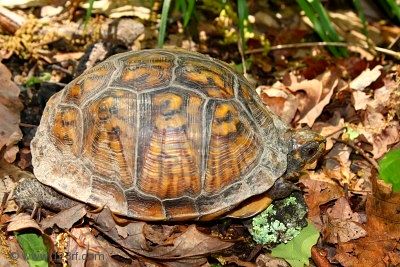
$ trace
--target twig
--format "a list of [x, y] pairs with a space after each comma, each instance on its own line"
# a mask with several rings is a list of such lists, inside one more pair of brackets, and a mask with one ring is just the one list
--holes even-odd
[[23, 17], [14, 12], [13, 12], [8, 9], [4, 7], [0, 6], [0, 26], [7, 31], [12, 34], [14, 33], [25, 23], [26, 19]]
[[78, 246], [82, 248], [86, 248], [86, 246], [82, 241], [72, 234], [69, 230], [65, 230], [65, 231], [69, 237], [70, 237], [76, 242]]
[[27, 128], [36, 128], [39, 126], [35, 125], [34, 125], [26, 123], [19, 123], [19, 126]]
[[58, 65], [53, 64], [52, 66], [51, 64], [51, 67], [52, 69], [60, 71], [66, 73], [64, 74], [72, 75], [72, 74], [69, 70]]
[[377, 170], [379, 170], [379, 166], [375, 160], [367, 155], [365, 151], [364, 151], [359, 147], [348, 141], [335, 138], [332, 138], [333, 140], [337, 142], [342, 143], [350, 147], [356, 151], [359, 154], [363, 157]]
[[[307, 48], [313, 46], [329, 46], [346, 47], [350, 48], [351, 47], [359, 47], [365, 49], [370, 49], [366, 46], [363, 46], [355, 44], [351, 44], [340, 42], [307, 42], [305, 43], [285, 44], [273, 46], [270, 47], [270, 50], [290, 49], [297, 48]], [[379, 52], [389, 55], [390, 55], [398, 59], [400, 59], [400, 53], [392, 50], [380, 47], [375, 46], [374, 49]], [[257, 48], [259, 49], [254, 49], [246, 51], [245, 54], [260, 53], [264, 52], [266, 50], [263, 48]]]
[[241, 44], [242, 42], [240, 37], [238, 43], [238, 48], [241, 58], [243, 71], [243, 75], [246, 77], [247, 72], [246, 63], [244, 55], [249, 53], [243, 51], [243, 48]]
[[343, 127], [339, 129], [323, 137], [327, 138], [332, 136], [339, 132], [340, 132], [346, 129], [346, 127]]

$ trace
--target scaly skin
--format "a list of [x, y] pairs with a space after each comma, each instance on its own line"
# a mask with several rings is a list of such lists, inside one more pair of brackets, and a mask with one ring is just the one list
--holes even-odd
[[16, 187], [14, 191], [14, 199], [18, 205], [20, 209], [27, 210], [33, 210], [34, 206], [40, 207], [44, 207], [51, 210], [56, 211], [67, 209], [80, 203], [64, 196], [53, 189], [52, 188], [42, 184], [36, 179], [28, 178], [21, 181]]

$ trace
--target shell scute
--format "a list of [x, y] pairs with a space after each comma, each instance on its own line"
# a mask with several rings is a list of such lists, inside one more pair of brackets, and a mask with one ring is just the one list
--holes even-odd
[[68, 106], [60, 106], [56, 108], [51, 125], [51, 129], [49, 133], [50, 137], [53, 141], [56, 146], [62, 153], [67, 154], [72, 154], [76, 156], [79, 156], [81, 152], [82, 142], [82, 118], [80, 113], [78, 109], [74, 107]]
[[84, 131], [85, 131], [83, 155], [90, 163], [94, 171], [99, 175], [103, 177], [109, 177], [120, 184], [125, 188], [129, 188], [133, 185], [134, 172], [136, 159], [134, 154], [136, 143], [136, 123], [137, 119], [136, 102], [137, 97], [135, 93], [123, 90], [113, 89], [105, 92], [96, 99], [88, 103], [83, 112], [85, 119]]
[[144, 195], [134, 189], [130, 189], [132, 190], [125, 191], [125, 193], [128, 205], [128, 211], [126, 215], [136, 218], [141, 218], [145, 220], [155, 221], [160, 220], [165, 220], [166, 218], [163, 206], [160, 200], [154, 197]]
[[91, 97], [102, 89], [105, 89], [106, 86], [116, 68], [112, 62], [105, 61], [85, 72], [71, 83], [64, 89], [64, 99], [65, 103], [72, 104], [79, 106], [86, 101]]
[[175, 71], [176, 76], [175, 83], [188, 88], [192, 88], [198, 90], [207, 96], [213, 98], [230, 99], [234, 97], [234, 76], [228, 69], [217, 64], [197, 58], [193, 57], [178, 57], [178, 65]]
[[152, 89], [160, 87], [165, 87], [169, 85], [171, 81], [175, 58], [172, 54], [160, 51], [156, 52], [151, 52], [146, 51], [133, 54], [129, 54], [128, 56], [120, 58], [119, 62], [122, 64], [121, 71], [117, 77], [112, 81], [111, 85], [116, 87], [131, 88], [138, 92], [149, 89]]
[[188, 220], [197, 218], [200, 214], [198, 213], [195, 201], [193, 199], [185, 197], [184, 197], [174, 200], [165, 200], [163, 201], [163, 205], [165, 209], [167, 219], [168, 218], [170, 218], [174, 220]]
[[250, 120], [245, 115], [240, 113], [240, 108], [233, 103], [227, 102], [216, 104], [211, 125], [211, 130], [207, 163], [204, 189], [210, 193], [217, 193], [227, 186], [241, 179], [242, 175], [247, 173], [258, 164], [258, 161], [262, 152], [262, 144], [258, 134], [252, 126]]
[[201, 116], [196, 116], [192, 113], [194, 109], [199, 108], [200, 98], [194, 95], [173, 93], [169, 90], [155, 94], [142, 95], [145, 99], [144, 102], [148, 101], [149, 110], [142, 112], [143, 117], [141, 128], [141, 141], [139, 144], [139, 154], [144, 156], [139, 158], [138, 179], [138, 188], [145, 193], [156, 196], [161, 199], [170, 198], [174, 198], [186, 195], [191, 196], [195, 196], [199, 194], [201, 190], [201, 172], [200, 168], [201, 164], [199, 155], [201, 151]]
[[92, 180], [90, 196], [88, 201], [101, 204], [102, 205], [107, 205], [110, 209], [119, 214], [123, 214], [127, 212], [128, 209], [127, 202], [124, 191], [117, 183], [110, 181], [105, 180], [103, 176], [102, 178], [96, 176], [92, 176]]

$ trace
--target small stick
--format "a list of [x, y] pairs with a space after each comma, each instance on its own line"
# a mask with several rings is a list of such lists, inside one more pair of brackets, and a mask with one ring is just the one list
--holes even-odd
[[344, 131], [342, 130], [346, 129], [346, 127], [343, 127], [339, 129], [323, 137], [327, 138], [332, 136], [339, 132]]
[[10, 10], [4, 7], [0, 6], [0, 24], [3, 29], [12, 34], [13, 34], [24, 24], [26, 20], [25, 18]]
[[55, 64], [51, 65], [51, 67], [52, 69], [60, 71], [65, 73], [69, 75], [73, 75], [72, 74], [69, 70], [58, 65], [53, 65]]
[[79, 247], [84, 248], [86, 248], [86, 245], [80, 240], [72, 234], [69, 230], [65, 230], [65, 231], [68, 235], [69, 236], [77, 243]]
[[22, 127], [29, 128], [36, 128], [39, 126], [35, 125], [34, 125], [26, 123], [20, 123], [18, 124]]
[[[290, 49], [295, 48], [306, 48], [314, 46], [327, 46], [348, 47], [359, 47], [365, 49], [370, 49], [366, 46], [362, 46], [354, 44], [349, 44], [341, 42], [307, 42], [305, 43], [285, 44], [273, 46], [270, 47], [270, 50]], [[390, 55], [398, 59], [400, 59], [400, 53], [392, 50], [380, 47], [374, 47], [375, 50], [384, 54]], [[249, 50], [244, 53], [248, 54], [257, 53], [261, 53], [265, 51], [264, 48], [259, 48], [257, 49]]]
[[359, 154], [363, 157], [377, 170], [379, 170], [379, 166], [375, 160], [367, 155], [365, 151], [364, 151], [359, 147], [355, 145], [354, 144], [347, 141], [338, 139], [336, 138], [331, 138], [337, 142], [342, 143], [352, 148], [353, 149]]

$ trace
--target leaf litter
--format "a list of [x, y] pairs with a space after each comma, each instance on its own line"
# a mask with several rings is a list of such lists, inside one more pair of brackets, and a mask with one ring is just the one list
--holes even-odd
[[[377, 57], [365, 50], [358, 51], [363, 57], [353, 56], [343, 59], [333, 59], [320, 48], [312, 48], [309, 55], [299, 50], [274, 50], [270, 56], [255, 56], [253, 70], [247, 74], [254, 80], [259, 80], [257, 91], [262, 101], [294, 128], [309, 127], [327, 137], [327, 151], [321, 159], [302, 173], [298, 183], [303, 192], [309, 208], [308, 217], [322, 234], [320, 242], [313, 247], [318, 249], [320, 258], [313, 258], [316, 263], [321, 257], [333, 264], [339, 263], [345, 266], [370, 266], [399, 265], [400, 218], [397, 211], [400, 204], [400, 195], [377, 179], [377, 171], [371, 163], [386, 154], [391, 148], [399, 146], [399, 72], [390, 60]], [[218, 222], [207, 224], [176, 223], [158, 224], [136, 221], [115, 217], [106, 206], [99, 211], [83, 205], [79, 205], [58, 213], [46, 212], [38, 224], [29, 214], [16, 212], [10, 199], [2, 209], [1, 223], [7, 225], [9, 232], [27, 229], [36, 229], [53, 242], [51, 246], [60, 256], [62, 261], [74, 266], [101, 266], [105, 262], [110, 266], [130, 265], [165, 266], [181, 266], [209, 264], [210, 255], [216, 263], [247, 266], [281, 265], [280, 260], [271, 257], [267, 249], [257, 249], [245, 231], [237, 231], [239, 222]], [[19, 92], [24, 85], [14, 83], [9, 68], [25, 81], [34, 72], [38, 77], [47, 60], [54, 60], [60, 70], [52, 70], [52, 79], [57, 82], [67, 79], [80, 58], [85, 56], [83, 46], [72, 42], [73, 49], [66, 51], [56, 48], [52, 56], [47, 53], [51, 47], [46, 45], [37, 55], [27, 56], [30, 63], [37, 61], [37, 66], [26, 64], [17, 71], [12, 68], [16, 55], [8, 52], [5, 65], [0, 64], [0, 76], [3, 86], [0, 90], [0, 125], [0, 147], [2, 151], [0, 196], [7, 196], [19, 178], [26, 176], [6, 164], [15, 162], [22, 168], [31, 171], [29, 149], [22, 140], [22, 133], [19, 127], [22, 105], [18, 96], [29, 99], [34, 114], [21, 113], [26, 122], [32, 117], [40, 117], [40, 102], [43, 98], [35, 87]], [[167, 45], [186, 46], [222, 59], [228, 62], [234, 62], [238, 55], [236, 45], [216, 43], [220, 33], [216, 25], [201, 25], [205, 35], [209, 34], [212, 38], [202, 38], [197, 44], [181, 35], [172, 33]], [[286, 32], [276, 28], [276, 23], [265, 26], [271, 30], [271, 43], [296, 42], [311, 33], [303, 27]], [[22, 252], [12, 235], [1, 232], [1, 248], [17, 254], [18, 265], [24, 266]], [[140, 30], [128, 44], [123, 40], [128, 50], [152, 47], [146, 27], [146, 39], [132, 40], [143, 34], [142, 23], [138, 26]], [[383, 42], [380, 31], [385, 33], [392, 42], [398, 31], [393, 28], [368, 25], [376, 41]], [[349, 27], [343, 21], [350, 17], [352, 25], [360, 25], [356, 15], [332, 13], [338, 27]], [[300, 67], [288, 69], [288, 59], [301, 62]], [[149, 20], [150, 9], [142, 9], [141, 20]], [[118, 3], [113, 3], [114, 7], [106, 11], [118, 16]], [[0, 255], [0, 264], [14, 260]], [[266, 80], [256, 72], [261, 71], [265, 76], [274, 78]], [[249, 260], [243, 256], [255, 253]], [[92, 255], [83, 261], [83, 255]], [[259, 40], [253, 39], [256, 48]]]

